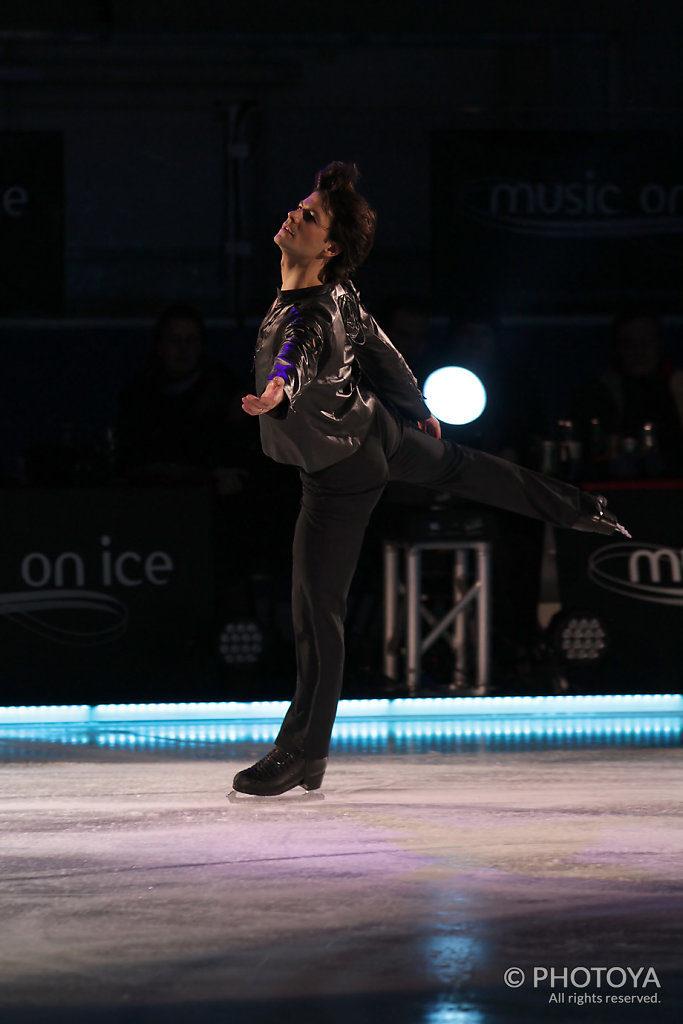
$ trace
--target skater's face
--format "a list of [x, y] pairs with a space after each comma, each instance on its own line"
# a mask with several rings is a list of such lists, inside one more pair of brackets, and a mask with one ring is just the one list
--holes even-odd
[[298, 261], [319, 259], [326, 261], [339, 252], [339, 247], [329, 240], [329, 230], [332, 222], [329, 214], [324, 210], [319, 192], [314, 192], [309, 196], [302, 200], [295, 209], [291, 210], [274, 238], [275, 243], [279, 246], [283, 253]]

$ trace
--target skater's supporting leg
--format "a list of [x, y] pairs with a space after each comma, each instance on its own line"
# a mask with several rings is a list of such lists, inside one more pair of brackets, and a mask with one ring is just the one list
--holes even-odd
[[297, 663], [297, 689], [275, 741], [276, 747], [260, 761], [236, 775], [232, 784], [236, 791], [261, 795], [276, 795], [294, 787], [319, 788], [323, 778], [330, 738], [342, 685], [344, 660], [344, 621], [347, 597], [370, 516], [388, 480], [388, 466], [381, 438], [374, 430], [355, 454], [316, 474], [301, 474], [303, 488], [302, 505], [295, 531], [293, 558], [292, 607]]
[[326, 756], [342, 685], [344, 658], [344, 622], [347, 596], [359, 556], [368, 521], [386, 483], [388, 475], [387, 463], [379, 440], [373, 434], [356, 454], [317, 474], [302, 474], [303, 490], [302, 506], [295, 533], [293, 559], [292, 606], [298, 672], [296, 692], [276, 740], [277, 747], [292, 752], [302, 751], [306, 757], [318, 759]]

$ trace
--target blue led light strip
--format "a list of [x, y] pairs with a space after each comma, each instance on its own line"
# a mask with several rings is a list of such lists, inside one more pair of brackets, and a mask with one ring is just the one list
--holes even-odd
[[[394, 721], [484, 719], [494, 717], [505, 719], [584, 717], [638, 714], [683, 715], [683, 694], [593, 695], [425, 698], [341, 700], [336, 721]], [[280, 722], [289, 706], [287, 701], [254, 702], [173, 703], [6, 707], [0, 709], [0, 726], [27, 724], [40, 725], [62, 724], [99, 726], [110, 723], [215, 721], [226, 722]]]

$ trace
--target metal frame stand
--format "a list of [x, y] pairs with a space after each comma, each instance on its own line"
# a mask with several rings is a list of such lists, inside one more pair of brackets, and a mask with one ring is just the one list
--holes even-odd
[[[483, 696], [487, 691], [490, 663], [491, 607], [491, 544], [486, 541], [443, 540], [428, 541], [385, 541], [383, 551], [384, 573], [384, 602], [383, 671], [390, 679], [398, 679], [402, 641], [405, 635], [405, 673], [409, 694], [415, 694], [420, 684], [422, 655], [450, 628], [448, 639], [454, 658], [452, 690], [467, 688], [463, 684], [469, 661], [468, 625], [474, 624], [476, 659], [476, 684], [473, 693]], [[422, 553], [428, 550], [436, 550], [453, 554], [453, 605], [440, 620], [429, 608], [422, 596]], [[405, 596], [405, 615], [402, 623], [399, 608], [401, 595]], [[401, 581], [400, 561], [403, 553], [405, 561], [405, 582]], [[430, 627], [426, 637], [422, 636], [422, 620]]]

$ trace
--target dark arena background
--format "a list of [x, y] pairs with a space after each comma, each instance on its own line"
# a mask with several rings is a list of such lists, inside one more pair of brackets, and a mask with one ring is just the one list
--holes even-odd
[[[673, 1024], [683, 1017], [681, 764], [683, 608], [683, 7], [674, 0], [479, 4], [232, 4], [200, 0], [3, 0], [0, 15], [0, 1020], [9, 1024], [265, 1023], [284, 1016], [311, 1023], [488, 1024], [583, 1021]], [[633, 539], [567, 531], [416, 488], [389, 486], [373, 516], [348, 601], [345, 681], [323, 790], [253, 798], [231, 791], [232, 776], [271, 746], [296, 682], [290, 600], [291, 540], [300, 500], [298, 473], [262, 456], [256, 419], [243, 415], [257, 330], [281, 280], [274, 232], [313, 186], [314, 171], [335, 159], [355, 161], [379, 222], [374, 250], [354, 278], [363, 300], [413, 369], [446, 436], [604, 495]], [[466, 422], [449, 422], [455, 385], [426, 384], [444, 366], [470, 370], [483, 385], [487, 403]]]

